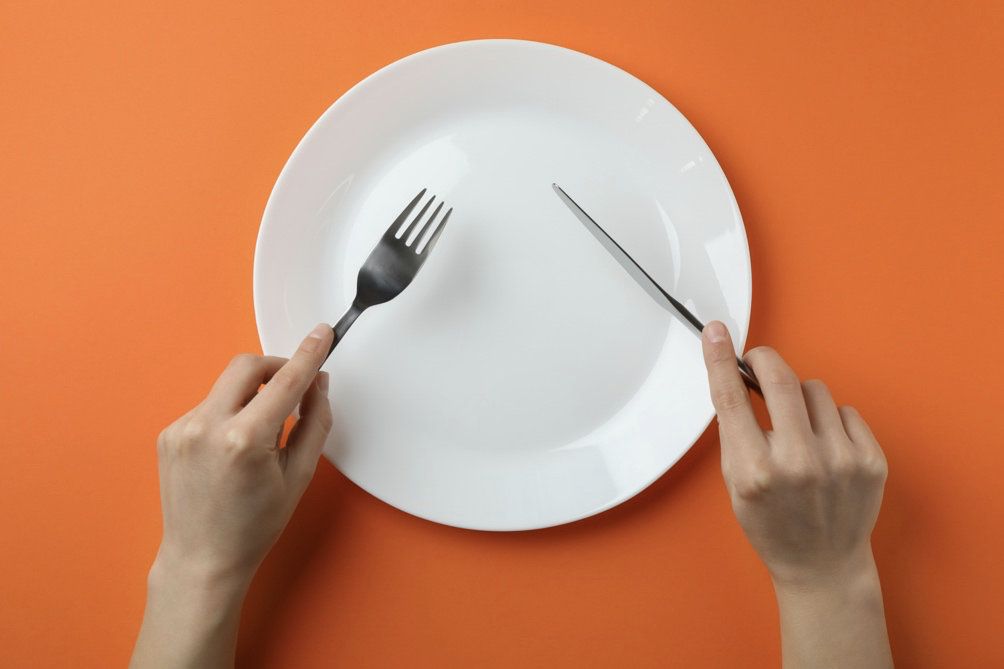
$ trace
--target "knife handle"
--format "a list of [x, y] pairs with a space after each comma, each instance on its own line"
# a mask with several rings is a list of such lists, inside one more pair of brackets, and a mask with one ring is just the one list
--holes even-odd
[[753, 370], [743, 358], [737, 356], [737, 362], [740, 374], [747, 387], [756, 393], [762, 398], [763, 396], [762, 390]]

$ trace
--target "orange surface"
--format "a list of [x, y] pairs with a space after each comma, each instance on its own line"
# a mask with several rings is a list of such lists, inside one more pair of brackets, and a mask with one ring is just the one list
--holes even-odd
[[[1004, 443], [1002, 316], [1004, 229], [1004, 5], [994, 2], [781, 3], [530, 2], [340, 3], [7, 2], [0, 6], [0, 328], [3, 461], [0, 501], [0, 667], [108, 667], [124, 665], [140, 621], [147, 570], [160, 532], [154, 442], [159, 429], [199, 400], [233, 352], [258, 349], [251, 299], [251, 264], [258, 223], [271, 186], [298, 139], [329, 104], [363, 76], [415, 50], [462, 39], [505, 36], [555, 42], [609, 60], [652, 84], [683, 111], [713, 147], [733, 186], [748, 226], [755, 280], [751, 344], [775, 344], [803, 375], [828, 379], [839, 400], [860, 406], [886, 448], [892, 470], [875, 539], [896, 658], [902, 667], [1004, 667], [1002, 554]], [[596, 518], [546, 531], [500, 535], [461, 531], [414, 519], [366, 495], [324, 463], [286, 535], [264, 567], [245, 610], [239, 654], [242, 666], [276, 667], [772, 667], [779, 659], [774, 605], [767, 579], [732, 518], [718, 470], [717, 439], [712, 429], [672, 472], [634, 500]]]

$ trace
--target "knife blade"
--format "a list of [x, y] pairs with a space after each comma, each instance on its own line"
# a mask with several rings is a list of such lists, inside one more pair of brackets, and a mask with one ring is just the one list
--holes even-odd
[[[699, 338], [705, 325], [688, 309], [659, 285], [627, 252], [619, 243], [615, 240], [556, 183], [552, 183], [552, 187], [558, 196], [591, 234], [640, 287], [658, 304], [675, 316]], [[761, 389], [752, 370], [744, 360], [737, 356], [737, 363], [744, 382], [753, 390], [762, 395]]]

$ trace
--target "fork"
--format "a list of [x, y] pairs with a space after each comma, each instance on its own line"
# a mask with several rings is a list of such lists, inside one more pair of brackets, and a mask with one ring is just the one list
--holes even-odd
[[423, 218], [437, 197], [432, 196], [422, 207], [417, 215], [409, 222], [409, 216], [428, 190], [423, 188], [410, 202], [389, 227], [361, 267], [357, 280], [357, 293], [350, 307], [333, 327], [334, 337], [326, 359], [345, 335], [357, 318], [368, 308], [388, 301], [396, 297], [410, 284], [426, 261], [448, 221], [453, 209], [448, 209], [437, 226], [436, 221], [445, 203], [441, 200], [427, 220]]

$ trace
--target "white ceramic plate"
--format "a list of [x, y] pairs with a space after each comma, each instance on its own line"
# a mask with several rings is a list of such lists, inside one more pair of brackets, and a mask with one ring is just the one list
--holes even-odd
[[558, 182], [659, 281], [704, 320], [723, 319], [741, 348], [747, 333], [751, 294], [750, 264], [744, 228], [733, 194], [713, 154], [685, 118], [650, 86], [603, 61], [560, 47], [524, 41], [490, 40], [450, 44], [418, 53], [383, 68], [351, 89], [324, 113], [295, 149], [274, 187], [261, 224], [255, 257], [253, 298], [263, 351], [288, 356], [316, 322], [337, 320], [353, 298], [358, 268], [395, 215], [422, 186], [456, 207], [448, 227], [419, 277], [398, 299], [364, 313], [327, 363], [336, 425], [325, 453], [349, 478], [377, 497], [409, 513], [441, 523], [488, 530], [521, 530], [566, 523], [607, 509], [637, 494], [676, 462], [706, 428], [713, 414], [698, 339], [651, 300], [608, 255], [555, 196], [550, 183]]

